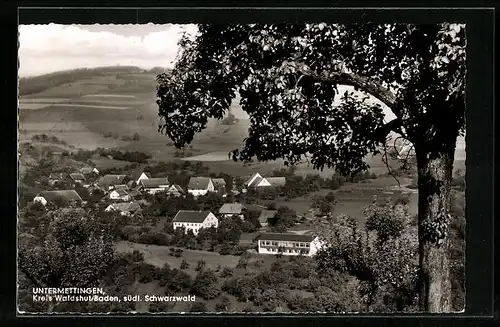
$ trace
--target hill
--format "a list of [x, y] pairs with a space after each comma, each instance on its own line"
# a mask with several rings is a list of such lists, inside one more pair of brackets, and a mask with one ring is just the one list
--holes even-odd
[[[149, 152], [155, 160], [169, 161], [175, 159], [200, 160], [215, 168], [243, 173], [258, 171], [265, 173], [268, 169], [283, 168], [283, 161], [278, 161], [270, 164], [256, 163], [244, 166], [240, 163], [235, 163], [229, 160], [226, 153], [240, 146], [246, 136], [250, 122], [248, 116], [241, 108], [238, 97], [234, 99], [229, 112], [236, 118], [229, 125], [222, 121], [210, 120], [205, 131], [195, 136], [193, 143], [181, 153], [175, 149], [169, 139], [158, 132], [158, 108], [156, 104], [156, 75], [164, 68], [158, 67], [145, 71], [137, 67], [102, 67], [94, 69], [83, 69], [61, 72], [25, 79], [20, 84], [20, 100], [19, 109], [20, 140], [28, 140], [35, 134], [44, 134], [52, 135], [78, 148], [95, 149], [96, 147], [115, 148], [131, 151]], [[368, 158], [375, 173], [386, 173], [386, 167], [379, 158]], [[464, 143], [462, 139], [457, 146], [458, 157], [463, 160], [464, 156]], [[304, 165], [301, 170], [305, 173], [314, 173], [310, 166]], [[332, 173], [327, 170], [321, 174], [327, 175]], [[138, 137], [133, 141], [135, 133]]]
[[113, 66], [109, 67], [85, 68], [55, 72], [38, 76], [19, 78], [19, 95], [27, 95], [37, 93], [45, 90], [49, 88], [58, 86], [69, 83], [75, 82], [80, 80], [97, 76], [128, 74], [141, 73], [143, 69], [133, 66]]

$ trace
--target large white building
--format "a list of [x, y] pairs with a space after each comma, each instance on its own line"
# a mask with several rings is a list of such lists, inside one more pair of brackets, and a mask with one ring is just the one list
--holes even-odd
[[196, 196], [205, 195], [209, 192], [214, 192], [215, 190], [214, 185], [211, 178], [209, 177], [191, 177], [189, 181], [188, 188], [188, 193], [189, 193], [196, 197]]
[[197, 235], [200, 229], [203, 228], [218, 227], [218, 220], [216, 216], [209, 211], [194, 211], [180, 210], [176, 215], [173, 220], [173, 226], [174, 230], [180, 228], [184, 227], [186, 234], [190, 229], [194, 235]]
[[280, 253], [284, 255], [297, 255], [314, 256], [323, 245], [317, 236], [311, 235], [305, 235], [289, 233], [262, 233], [258, 239], [258, 253], [263, 254], [276, 254]]

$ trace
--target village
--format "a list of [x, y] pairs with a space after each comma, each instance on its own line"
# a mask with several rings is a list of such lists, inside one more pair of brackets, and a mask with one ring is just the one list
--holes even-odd
[[[86, 203], [75, 189], [59, 189], [58, 185], [71, 185], [85, 188], [90, 195], [98, 189], [102, 197], [99, 203], [105, 205], [105, 212], [114, 212], [133, 220], [135, 216], [141, 212], [147, 201], [142, 200], [146, 194], [152, 196], [161, 193], [169, 197], [181, 197], [191, 196], [195, 199], [211, 193], [224, 199], [228, 198], [228, 189], [231, 197], [242, 196], [247, 192], [263, 194], [273, 192], [279, 195], [286, 183], [286, 177], [264, 177], [260, 174], [256, 173], [243, 183], [243, 187], [238, 190], [234, 184], [228, 187], [224, 178], [198, 177], [190, 177], [186, 190], [178, 184], [172, 184], [167, 177], [154, 178], [147, 172], [140, 172], [139, 176], [120, 174], [108, 174], [101, 176], [98, 169], [94, 167], [83, 167], [78, 172], [68, 173], [51, 173], [48, 178], [48, 182], [52, 190], [42, 191], [34, 197], [33, 202], [44, 204], [86, 205]], [[260, 233], [256, 249], [259, 254], [303, 255], [310, 256], [314, 255], [322, 245], [318, 237], [309, 231], [305, 233], [281, 233], [268, 231], [269, 222], [274, 226], [278, 211], [262, 207], [257, 220]], [[196, 210], [179, 210], [175, 215], [171, 223], [174, 230], [180, 229], [186, 234], [191, 233], [196, 237], [201, 229], [217, 228], [221, 220], [227, 220], [235, 217], [244, 221], [247, 211], [246, 205], [238, 202], [225, 202], [216, 212]]]

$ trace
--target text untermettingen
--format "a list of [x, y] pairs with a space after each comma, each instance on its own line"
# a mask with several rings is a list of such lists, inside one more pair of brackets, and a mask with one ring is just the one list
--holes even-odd
[[32, 295], [104, 295], [105, 293], [102, 288], [93, 287], [89, 288], [81, 288], [72, 287], [68, 288], [32, 288]]

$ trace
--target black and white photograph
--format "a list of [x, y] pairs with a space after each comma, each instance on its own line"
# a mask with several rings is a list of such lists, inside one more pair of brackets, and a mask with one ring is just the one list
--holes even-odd
[[259, 24], [20, 24], [18, 58], [18, 157], [17, 314], [202, 313], [463, 313], [465, 308], [465, 202], [466, 24], [454, 21], [431, 24], [389, 23], [336, 23], [328, 22]]

